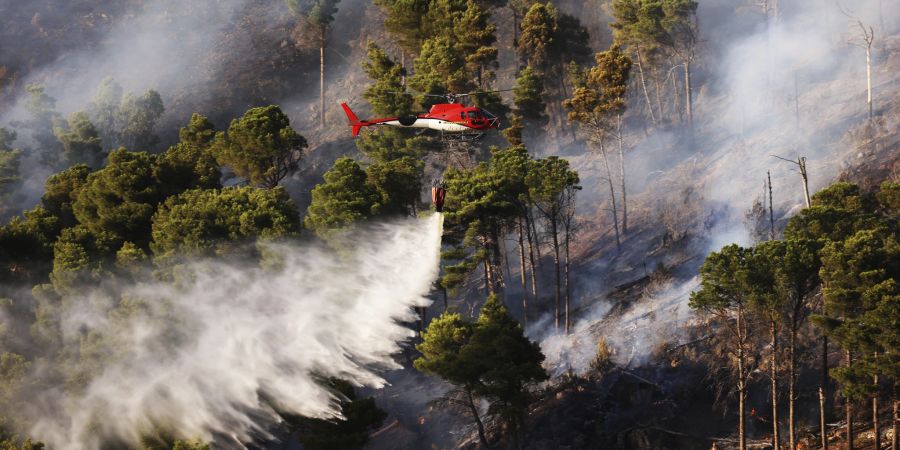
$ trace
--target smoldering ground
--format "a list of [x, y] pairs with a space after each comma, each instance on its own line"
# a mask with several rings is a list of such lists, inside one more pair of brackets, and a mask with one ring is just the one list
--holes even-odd
[[340, 251], [308, 244], [265, 244], [263, 266], [221, 258], [185, 264], [174, 282], [145, 281], [127, 285], [109, 282], [97, 287], [84, 286], [62, 300], [53, 314], [61, 345], [54, 351], [35, 356], [30, 391], [17, 393], [28, 400], [16, 414], [26, 433], [58, 449], [96, 449], [109, 442], [139, 443], [141, 437], [160, 429], [176, 437], [214, 440], [223, 447], [238, 447], [253, 436], [266, 436], [267, 427], [279, 419], [276, 411], [329, 419], [341, 415], [334, 394], [320, 384], [323, 377], [344, 378], [359, 386], [382, 387], [381, 371], [398, 367], [391, 356], [399, 350], [398, 342], [410, 337], [413, 332], [399, 322], [414, 321], [413, 307], [428, 305], [426, 297], [438, 272], [440, 215], [369, 227], [342, 237]]
[[[573, 271], [573, 308], [579, 311], [570, 337], [557, 337], [550, 319], [529, 327], [531, 335], [540, 339], [553, 367], [586, 369], [602, 336], [614, 347], [620, 363], [643, 361], [661, 342], [678, 338], [671, 330], [692, 320], [687, 304], [693, 280], [688, 276], [638, 302], [624, 314], [603, 294], [645, 275], [647, 271], [622, 269], [652, 265], [660, 258], [648, 256], [657, 251], [666, 213], [676, 209], [687, 212], [676, 219], [696, 241], [686, 250], [699, 258], [730, 243], [750, 244], [743, 215], [755, 200], [762, 200], [767, 170], [772, 174], [774, 213], [778, 227], [805, 205], [801, 178], [796, 166], [770, 155], [794, 159], [807, 156], [811, 194], [832, 182], [840, 173], [847, 157], [860, 151], [846, 136], [866, 120], [866, 54], [860, 43], [860, 23], [875, 30], [876, 38], [873, 48], [873, 82], [876, 113], [895, 114], [885, 110], [897, 95], [896, 79], [886, 64], [892, 35], [898, 31], [900, 12], [897, 2], [866, 0], [855, 3], [780, 1], [778, 10], [763, 14], [762, 2], [700, 1], [698, 12], [701, 40], [695, 65], [695, 139], [690, 140], [685, 126], [644, 127], [642, 117], [626, 121], [626, 166], [631, 235], [624, 237], [622, 254], [614, 251], [607, 176], [592, 149], [568, 150], [567, 157], [581, 176], [584, 189], [577, 194], [582, 221], [591, 225], [577, 238], [590, 260], [580, 264], [577, 254]], [[640, 108], [644, 101], [638, 85], [633, 84], [631, 107]], [[631, 320], [652, 318], [644, 314], [658, 306], [660, 310], [653, 321]], [[677, 309], [677, 324], [662, 313]], [[609, 155], [614, 166], [618, 165], [616, 151]], [[620, 197], [618, 174], [612, 173]], [[634, 323], [641, 323], [636, 337]]]

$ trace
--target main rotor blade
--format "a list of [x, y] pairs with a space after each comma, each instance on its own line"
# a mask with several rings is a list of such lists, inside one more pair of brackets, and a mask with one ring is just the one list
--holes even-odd
[[481, 94], [498, 93], [503, 92], [509, 92], [514, 90], [516, 89], [500, 89], [498, 90], [484, 91], [480, 91], [472, 92], [464, 94], [455, 94], [457, 97], [468, 96], [476, 95]]

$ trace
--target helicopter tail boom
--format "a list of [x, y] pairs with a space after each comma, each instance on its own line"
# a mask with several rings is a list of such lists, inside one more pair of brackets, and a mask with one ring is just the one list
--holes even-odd
[[347, 116], [349, 121], [352, 128], [352, 133], [353, 137], [357, 137], [362, 127], [368, 125], [361, 121], [346, 103], [341, 103], [342, 108]]

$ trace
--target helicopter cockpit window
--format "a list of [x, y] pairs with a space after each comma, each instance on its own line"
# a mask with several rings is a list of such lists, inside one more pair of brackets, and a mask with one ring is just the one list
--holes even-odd
[[466, 119], [466, 115], [465, 112], [461, 112], [460, 115], [461, 119], [464, 120]]
[[476, 111], [470, 111], [468, 114], [469, 118], [475, 120], [479, 119], [481, 118], [479, 113], [476, 109]]

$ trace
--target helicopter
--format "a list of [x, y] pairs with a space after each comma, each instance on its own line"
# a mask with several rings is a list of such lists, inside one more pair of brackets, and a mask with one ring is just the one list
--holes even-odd
[[[419, 128], [440, 131], [442, 138], [450, 140], [470, 140], [479, 139], [486, 131], [500, 128], [500, 118], [480, 107], [467, 106], [458, 101], [461, 98], [484, 93], [502, 92], [507, 90], [476, 92], [465, 94], [449, 94], [443, 95], [421, 94], [425, 96], [439, 97], [445, 99], [447, 103], [439, 103], [432, 106], [428, 113], [398, 117], [383, 118], [360, 120], [345, 102], [340, 104], [348, 118], [353, 137], [357, 137], [362, 127], [377, 126], [388, 126], [408, 128]], [[394, 93], [409, 95], [409, 93]]]

